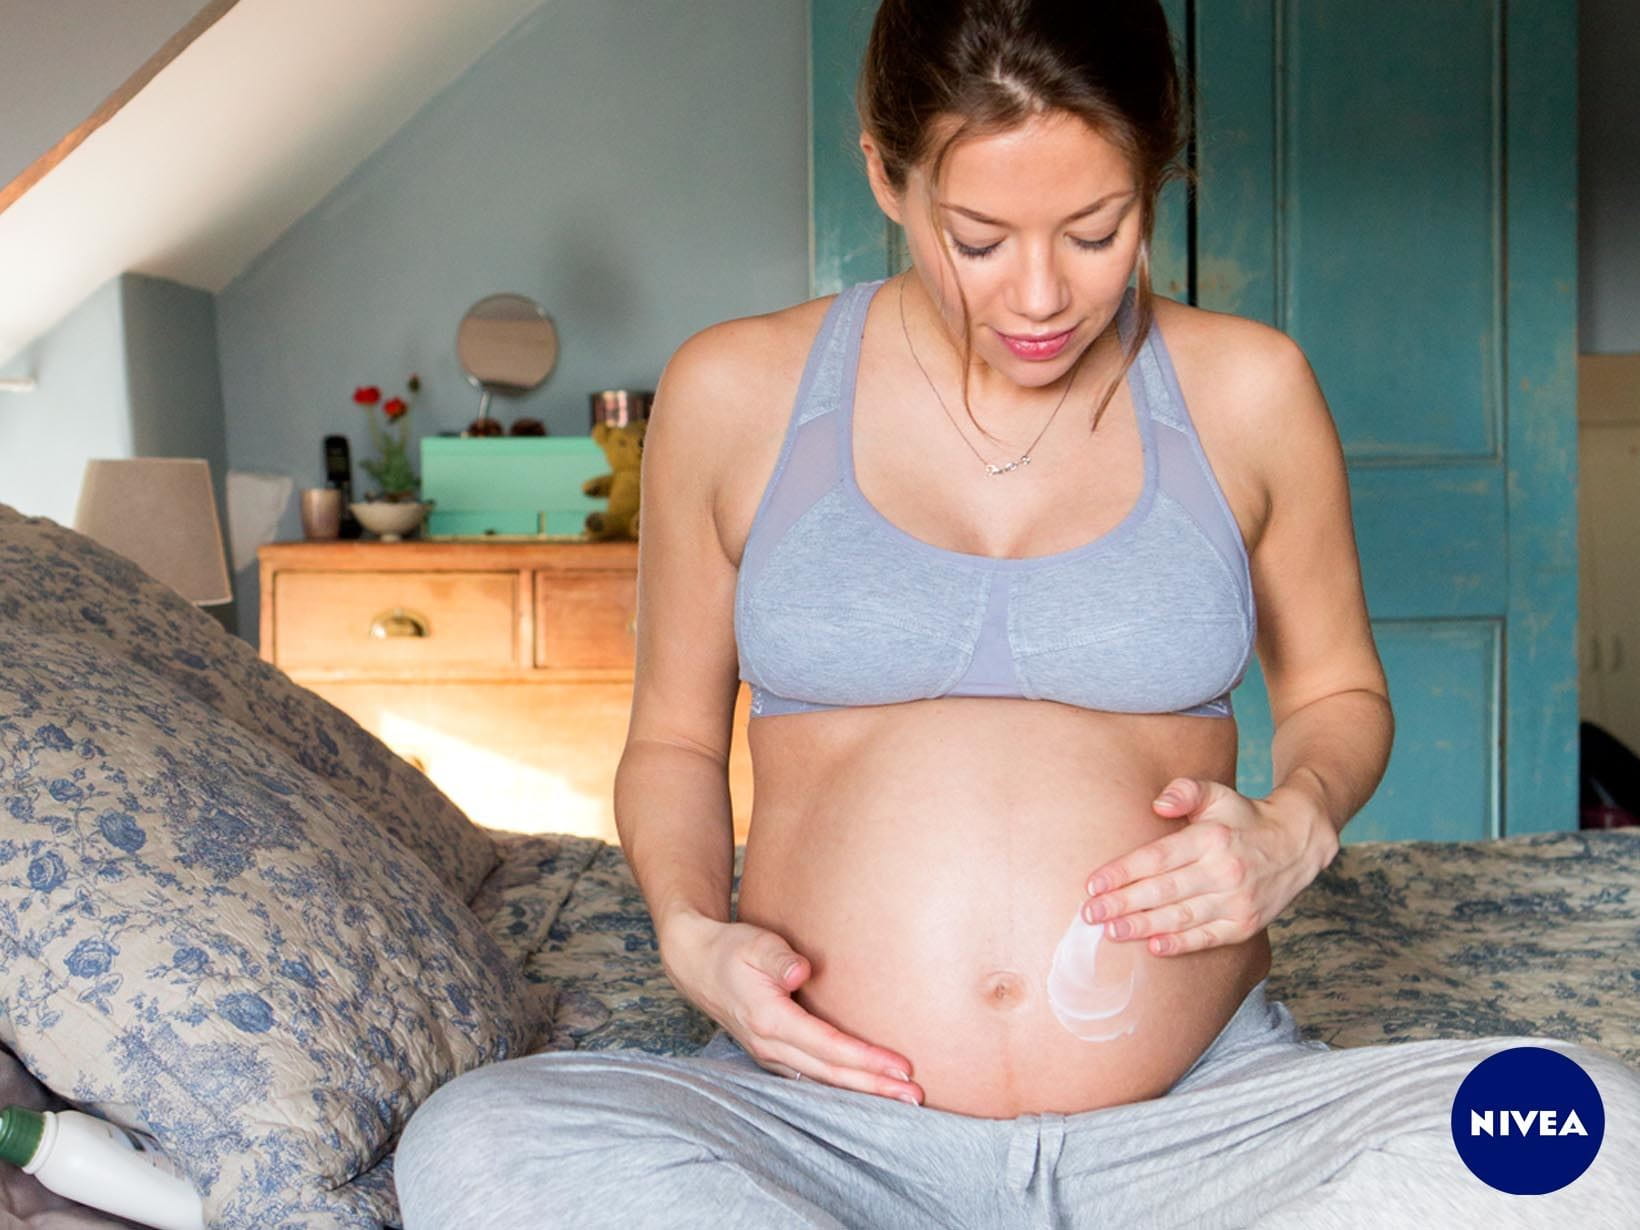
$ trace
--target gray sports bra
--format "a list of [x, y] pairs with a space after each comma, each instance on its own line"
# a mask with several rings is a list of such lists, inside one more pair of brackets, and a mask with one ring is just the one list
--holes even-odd
[[[1003, 558], [938, 549], [897, 528], [868, 502], [857, 487], [851, 454], [854, 390], [867, 306], [885, 279], [853, 285], [833, 301], [812, 345], [776, 466], [755, 514], [737, 577], [734, 612], [740, 678], [750, 685], [754, 717], [951, 696], [999, 696], [1049, 700], [1104, 711], [1231, 716], [1230, 690], [1243, 678], [1253, 651], [1257, 623], [1248, 561], [1241, 535], [1193, 427], [1158, 328], [1153, 326], [1128, 375], [1144, 457], [1143, 491], [1117, 526], [1081, 547], [1038, 557]], [[1133, 328], [1131, 288], [1118, 311], [1118, 335], [1125, 346]]]

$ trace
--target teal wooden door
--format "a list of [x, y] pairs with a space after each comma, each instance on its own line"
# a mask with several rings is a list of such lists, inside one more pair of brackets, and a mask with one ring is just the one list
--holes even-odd
[[[1455, 840], [1575, 827], [1577, 755], [1575, 437], [1575, 0], [1451, 0], [1173, 0], [1166, 4], [1184, 64], [1194, 66], [1196, 200], [1172, 190], [1159, 214], [1156, 283], [1161, 294], [1281, 327], [1303, 346], [1327, 396], [1344, 443], [1368, 603], [1398, 722], [1390, 766], [1376, 796], [1346, 830], [1346, 840], [1413, 838]], [[874, 3], [869, 0], [812, 0], [815, 295], [898, 268], [897, 244], [863, 181], [851, 93]], [[1270, 789], [1270, 716], [1257, 669], [1234, 695], [1240, 726], [1239, 790], [1258, 795]]]

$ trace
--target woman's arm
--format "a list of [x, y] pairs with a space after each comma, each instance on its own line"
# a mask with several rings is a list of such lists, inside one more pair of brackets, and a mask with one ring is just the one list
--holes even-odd
[[1360, 689], [1329, 694], [1295, 711], [1275, 730], [1272, 745], [1273, 779], [1281, 783], [1265, 797], [1279, 805], [1305, 833], [1306, 847], [1314, 851], [1317, 871], [1329, 864], [1337, 853], [1341, 829], [1366, 803], [1382, 778], [1393, 736], [1393, 715], [1387, 695], [1376, 690]]
[[702, 917], [722, 924], [729, 919], [733, 850], [732, 811], [728, 775], [734, 705], [739, 685], [732, 615], [737, 570], [722, 548], [714, 514], [716, 486], [729, 450], [722, 406], [731, 383], [733, 322], [708, 329], [688, 340], [669, 361], [661, 379], [643, 444], [633, 703], [627, 737], [614, 785], [615, 822], [623, 850], [649, 907], [664, 959], [678, 918]]
[[684, 916], [704, 917], [720, 923], [729, 921], [733, 856], [731, 803], [725, 764], [712, 755], [662, 740], [633, 740], [630, 736], [615, 779], [615, 810], [622, 849], [649, 907], [660, 949], [668, 951], [675, 923]]
[[1151, 952], [1167, 955], [1247, 940], [1264, 927], [1336, 856], [1341, 828], [1370, 798], [1387, 765], [1394, 727], [1385, 677], [1370, 631], [1353, 531], [1345, 463], [1333, 420], [1308, 362], [1290, 337], [1255, 322], [1220, 316], [1218, 346], [1226, 357], [1215, 363], [1214, 393], [1234, 408], [1229, 459], [1264, 497], [1249, 555], [1259, 620], [1258, 649], [1275, 727], [1272, 748], [1274, 790], [1260, 799], [1247, 799], [1226, 783], [1179, 776], [1168, 783], [1153, 806], [1158, 814], [1188, 825], [1093, 870], [1084, 916], [1110, 924], [1115, 939], [1148, 939]]
[[1258, 650], [1274, 721], [1272, 766], [1275, 789], [1268, 795], [1301, 830], [1317, 871], [1335, 856], [1342, 827], [1370, 799], [1387, 766], [1393, 734], [1393, 719], [1384, 672], [1371, 635], [1353, 527], [1346, 469], [1337, 430], [1314, 373], [1298, 345], [1282, 333], [1258, 327], [1257, 360], [1247, 366], [1266, 393], [1261, 399], [1244, 390], [1262, 446], [1252, 458], [1266, 494], [1267, 516], [1250, 560], [1260, 625]]
[[762, 1067], [864, 1092], [913, 1100], [921, 1098], [906, 1057], [849, 1035], [800, 1006], [791, 995], [812, 974], [812, 963], [775, 931], [729, 919], [734, 831], [727, 770], [739, 677], [733, 618], [737, 570], [717, 530], [717, 486], [737, 455], [735, 414], [757, 411], [769, 398], [753, 364], [782, 351], [766, 320], [750, 318], [713, 326], [685, 342], [663, 373], [644, 442], [633, 711], [615, 786], [615, 816], [621, 844], [652, 915], [663, 968], [682, 995], [731, 1034]]

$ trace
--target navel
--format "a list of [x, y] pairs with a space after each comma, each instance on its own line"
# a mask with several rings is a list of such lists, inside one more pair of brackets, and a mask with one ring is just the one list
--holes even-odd
[[982, 1000], [992, 1006], [999, 1008], [1013, 1008], [1024, 1004], [1028, 998], [1028, 984], [1025, 978], [1017, 972], [1009, 970], [995, 970], [982, 977], [980, 991]]

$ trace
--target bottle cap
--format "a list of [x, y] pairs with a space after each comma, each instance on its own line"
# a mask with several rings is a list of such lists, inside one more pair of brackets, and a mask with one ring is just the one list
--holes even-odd
[[45, 1126], [43, 1113], [19, 1106], [10, 1106], [0, 1111], [0, 1159], [21, 1167], [32, 1160], [40, 1144]]

